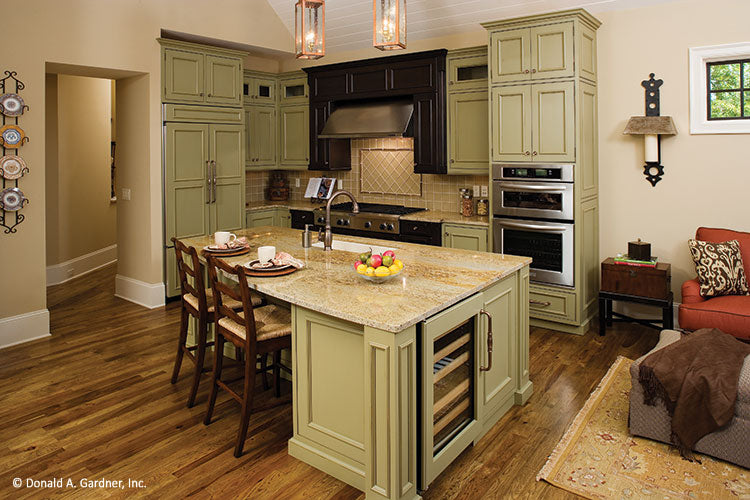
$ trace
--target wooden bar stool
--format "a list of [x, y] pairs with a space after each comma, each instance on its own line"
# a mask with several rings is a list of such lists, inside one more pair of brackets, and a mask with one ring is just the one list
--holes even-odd
[[[180, 329], [176, 358], [171, 379], [172, 384], [176, 383], [184, 354], [195, 364], [193, 383], [187, 403], [187, 407], [193, 407], [198, 389], [201, 375], [206, 370], [204, 366], [205, 351], [208, 346], [214, 345], [214, 342], [207, 342], [207, 336], [208, 324], [214, 322], [214, 302], [212, 288], [205, 288], [203, 275], [197, 251], [194, 247], [188, 247], [176, 238], [172, 238], [174, 246], [181, 287], [181, 303], [182, 307]], [[198, 320], [197, 344], [193, 346], [187, 346], [188, 319], [190, 315]], [[254, 305], [260, 305], [264, 302], [259, 295], [253, 293], [251, 299]], [[239, 301], [227, 302], [228, 307], [241, 309], [242, 305]], [[192, 277], [193, 284], [189, 281]]]
[[[221, 259], [208, 256], [208, 274], [213, 290], [216, 307], [215, 311], [216, 339], [214, 369], [212, 375], [212, 385], [207, 412], [204, 422], [205, 426], [210, 424], [219, 387], [225, 390], [241, 405], [241, 421], [234, 452], [235, 457], [241, 457], [247, 433], [250, 415], [254, 411], [263, 410], [291, 402], [291, 393], [284, 398], [261, 405], [253, 405], [258, 356], [273, 354], [273, 368], [275, 392], [276, 398], [280, 397], [280, 369], [291, 373], [290, 369], [281, 364], [281, 349], [291, 348], [291, 314], [289, 310], [272, 304], [255, 309], [243, 266], [232, 267]], [[222, 354], [225, 341], [229, 341], [240, 350], [244, 351], [244, 386], [242, 395], [229, 388], [228, 384], [239, 380], [221, 380], [223, 360]], [[239, 291], [218, 280], [217, 268], [222, 270], [226, 275], [236, 277], [239, 283]], [[242, 302], [242, 311], [236, 311], [230, 305], [237, 301]]]

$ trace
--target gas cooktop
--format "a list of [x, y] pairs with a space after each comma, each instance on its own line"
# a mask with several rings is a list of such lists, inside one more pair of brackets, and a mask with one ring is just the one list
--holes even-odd
[[[360, 213], [369, 213], [389, 215], [404, 215], [425, 210], [424, 208], [407, 207], [400, 205], [394, 205], [371, 203], [366, 203], [358, 202]], [[331, 206], [331, 211], [342, 211], [351, 213], [353, 206], [352, 202], [347, 202], [343, 203], [335, 204]]]
[[[331, 205], [331, 222], [332, 226], [347, 230], [347, 234], [362, 235], [372, 232], [398, 235], [400, 231], [399, 216], [426, 210], [421, 208], [407, 207], [399, 205], [393, 205], [370, 203], [358, 203], [359, 209], [359, 214], [352, 214], [353, 206], [351, 202]], [[314, 210], [315, 222], [320, 225], [325, 224], [325, 207], [320, 207]]]

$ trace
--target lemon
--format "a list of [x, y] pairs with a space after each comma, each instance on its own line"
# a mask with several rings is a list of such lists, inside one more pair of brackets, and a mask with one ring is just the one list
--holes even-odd
[[366, 267], [364, 274], [368, 276], [375, 276], [375, 268], [371, 267]]
[[357, 266], [356, 271], [360, 274], [365, 274], [367, 267], [365, 264], [359, 264], [361, 265]]
[[400, 268], [398, 269], [403, 269], [404, 265], [402, 261], [398, 259], [395, 259], [393, 263], [393, 265], [397, 266]]
[[390, 273], [394, 275], [400, 272], [401, 270], [401, 268], [395, 264], [394, 264], [389, 267]]
[[384, 276], [388, 276], [392, 273], [391, 272], [388, 268], [384, 266], [380, 266], [374, 270], [375, 276], [379, 276], [380, 277]]

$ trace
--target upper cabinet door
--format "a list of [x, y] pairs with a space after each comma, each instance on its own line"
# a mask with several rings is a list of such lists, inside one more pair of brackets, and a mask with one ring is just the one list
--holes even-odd
[[530, 52], [530, 28], [517, 29], [492, 33], [490, 39], [490, 70], [492, 83], [498, 83], [512, 81], [530, 80], [531, 61]]
[[488, 72], [488, 61], [486, 55], [479, 56], [456, 58], [448, 58], [448, 92], [452, 91], [470, 89], [479, 89], [486, 90], [487, 86]]
[[542, 79], [568, 77], [574, 77], [573, 36], [573, 22], [562, 23], [531, 28], [531, 79]]
[[245, 176], [243, 156], [244, 144], [243, 129], [242, 125], [209, 125], [210, 137], [210, 150], [215, 176], [215, 182], [213, 202], [211, 206], [212, 232], [220, 230], [235, 230], [242, 229], [245, 224]]
[[450, 93], [448, 99], [449, 110], [448, 115], [449, 159], [448, 174], [486, 174], [489, 162], [488, 105], [488, 94], [486, 90], [460, 93]]
[[283, 106], [280, 108], [279, 141], [279, 159], [281, 167], [307, 167], [309, 163], [309, 105], [295, 105], [293, 106]]
[[272, 104], [276, 102], [276, 82], [274, 79], [266, 78], [254, 78], [254, 97], [257, 103]]
[[238, 59], [229, 58], [211, 55], [206, 55], [206, 102], [213, 104], [224, 104], [239, 105], [242, 101], [242, 61]]
[[276, 166], [276, 115], [275, 107], [265, 106], [253, 106], [249, 111], [249, 120], [246, 124], [248, 141], [247, 148], [249, 149], [250, 167], [257, 168], [272, 168]]
[[532, 115], [531, 87], [527, 85], [518, 86], [496, 87], [492, 89], [491, 112], [491, 134], [492, 162], [515, 161], [531, 161], [532, 141], [531, 119]]
[[281, 80], [279, 83], [280, 104], [307, 103], [309, 94], [307, 83], [307, 77], [303, 76], [295, 79]]
[[164, 101], [192, 102], [204, 102], [204, 54], [166, 48], [164, 52], [164, 69], [163, 74], [165, 79], [164, 86]]
[[532, 120], [532, 131], [534, 146], [532, 153], [532, 160], [536, 162], [554, 162], [575, 161], [575, 129], [574, 102], [574, 82], [557, 82], [551, 83], [536, 84], [531, 86], [531, 94], [533, 115]]

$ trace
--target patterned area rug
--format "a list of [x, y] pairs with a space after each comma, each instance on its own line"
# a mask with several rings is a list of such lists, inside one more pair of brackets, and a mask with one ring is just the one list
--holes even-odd
[[696, 454], [703, 464], [683, 460], [676, 448], [654, 441], [628, 435], [629, 392], [631, 387], [629, 368], [632, 361], [619, 356], [574, 420], [536, 478], [589, 499], [658, 499], [735, 498], [750, 499], [750, 471], [704, 455]]

